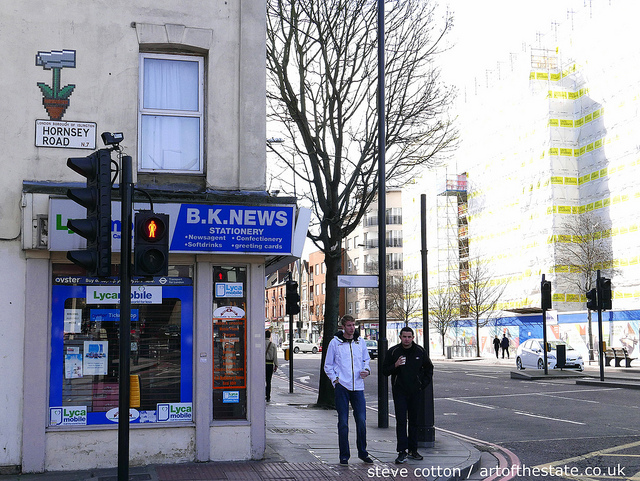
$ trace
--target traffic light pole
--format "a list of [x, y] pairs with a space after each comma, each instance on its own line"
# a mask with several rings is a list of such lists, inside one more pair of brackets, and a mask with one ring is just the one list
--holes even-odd
[[[546, 375], [548, 375], [548, 365], [547, 342], [547, 337], [546, 314], [546, 306], [543, 305], [542, 315], [543, 337], [543, 351], [544, 373]], [[543, 285], [545, 281], [545, 274], [542, 274], [541, 291]]]
[[603, 299], [601, 287], [601, 271], [597, 269], [596, 288], [598, 303], [598, 323], [599, 345], [599, 360], [600, 382], [604, 381], [604, 363], [603, 340], [602, 311], [602, 299]]
[[[428, 296], [428, 261], [426, 217], [426, 194], [421, 194], [421, 249], [422, 271], [422, 295], [423, 317], [423, 346], [429, 359], [430, 359], [429, 311]], [[433, 447], [435, 442], [434, 413], [434, 400], [433, 381], [425, 389], [420, 390], [420, 396], [422, 409], [418, 410], [418, 430], [417, 439], [420, 446], [427, 447]]]
[[131, 296], [131, 275], [132, 201], [133, 186], [132, 179], [132, 157], [123, 155], [121, 162], [121, 181], [120, 185], [121, 201], [121, 226], [122, 231], [121, 242], [120, 291], [119, 354], [119, 397], [118, 420], [118, 481], [129, 481], [129, 431], [130, 389], [130, 354]]
[[[293, 369], [293, 347], [294, 349], [293, 342], [293, 314], [289, 314], [289, 392], [292, 393], [294, 392], [293, 383], [294, 370]], [[289, 282], [292, 278], [291, 272], [289, 272]]]

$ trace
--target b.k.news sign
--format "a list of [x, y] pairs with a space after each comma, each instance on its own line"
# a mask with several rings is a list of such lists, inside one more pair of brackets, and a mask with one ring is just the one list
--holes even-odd
[[[295, 222], [295, 206], [253, 206], [190, 204], [156, 204], [154, 210], [159, 213], [167, 213], [170, 219], [170, 251], [178, 253], [241, 253], [271, 255], [291, 255]], [[86, 218], [86, 210], [69, 199], [51, 199], [49, 217], [49, 251], [63, 251], [86, 248], [86, 240], [70, 231], [66, 226], [68, 219]], [[112, 202], [112, 251], [119, 251], [121, 237], [120, 202]]]

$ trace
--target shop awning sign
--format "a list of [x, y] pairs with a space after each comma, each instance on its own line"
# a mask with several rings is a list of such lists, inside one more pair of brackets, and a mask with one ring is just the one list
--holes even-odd
[[294, 206], [266, 206], [196, 205], [182, 204], [176, 222], [170, 246], [172, 252], [195, 252], [199, 251], [220, 252], [277, 254], [281, 255], [291, 254], [294, 223]]
[[[168, 214], [170, 218], [170, 251], [195, 254], [200, 253], [236, 253], [287, 256], [292, 254], [295, 223], [295, 209], [294, 205], [251, 206], [199, 204], [154, 204], [155, 212]], [[69, 219], [86, 217], [86, 210], [70, 199], [54, 198], [50, 200], [49, 225], [49, 251], [64, 251], [86, 248], [86, 240], [70, 232], [66, 226]], [[121, 235], [120, 202], [112, 202], [112, 251], [119, 252]]]

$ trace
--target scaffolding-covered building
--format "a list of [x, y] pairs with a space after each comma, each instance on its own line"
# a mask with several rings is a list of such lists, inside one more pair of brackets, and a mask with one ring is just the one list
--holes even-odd
[[[467, 99], [461, 119], [461, 147], [454, 160], [467, 175], [464, 196], [454, 188], [439, 189], [438, 214], [445, 235], [438, 235], [438, 272], [429, 271], [433, 288], [458, 268], [458, 275], [464, 271], [463, 250], [468, 244], [468, 263], [486, 262], [495, 283], [506, 286], [496, 309], [500, 314], [482, 330], [477, 340], [472, 329], [466, 329], [467, 343], [480, 343], [482, 351], [490, 352], [493, 335], [506, 333], [514, 347], [529, 337], [542, 337], [542, 319], [540, 305], [540, 283], [543, 273], [553, 284], [553, 307], [548, 336], [567, 340], [586, 355], [597, 339], [589, 341], [585, 291], [567, 280], [576, 272], [562, 254], [564, 245], [581, 241], [567, 226], [579, 219], [591, 218], [597, 227], [591, 235], [607, 247], [610, 256], [595, 265], [614, 283], [613, 310], [605, 313], [605, 340], [609, 345], [627, 348], [632, 357], [637, 357], [640, 313], [639, 224], [636, 214], [640, 206], [640, 190], [634, 181], [640, 171], [639, 110], [640, 104], [640, 72], [632, 67], [640, 49], [637, 42], [624, 41], [624, 32], [635, 32], [628, 1], [616, 1], [583, 7], [547, 35], [538, 35], [535, 45], [525, 47], [520, 54], [511, 54], [510, 71], [488, 72], [488, 86]], [[459, 244], [454, 243], [453, 227], [457, 227]], [[463, 222], [460, 213], [469, 205]], [[473, 325], [463, 319], [459, 325]], [[449, 339], [453, 345], [461, 340]]]

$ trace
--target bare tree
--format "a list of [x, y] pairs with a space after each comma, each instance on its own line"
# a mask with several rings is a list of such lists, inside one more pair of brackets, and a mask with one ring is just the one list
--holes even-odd
[[454, 323], [459, 317], [459, 294], [456, 289], [445, 288], [443, 289], [438, 289], [429, 295], [429, 314], [430, 326], [434, 328], [440, 335], [442, 343], [442, 354], [445, 355], [445, 337], [448, 330], [452, 327]]
[[[267, 84], [268, 118], [288, 131], [287, 151], [276, 150], [280, 160], [289, 166], [299, 181], [297, 195], [305, 197], [315, 214], [309, 237], [325, 255], [326, 273], [326, 298], [323, 340], [323, 363], [327, 346], [335, 331], [338, 317], [338, 297], [337, 276], [341, 271], [341, 242], [361, 221], [378, 190], [377, 154], [377, 0], [267, 0]], [[399, 2], [386, 0], [385, 4], [386, 180], [389, 185], [401, 185], [420, 167], [432, 165], [455, 144], [456, 134], [446, 113], [453, 96], [442, 85], [433, 62], [443, 37], [451, 27], [451, 18], [446, 17], [438, 27], [431, 0], [406, 0]], [[320, 376], [318, 404], [333, 405], [333, 388], [326, 376]]]
[[[466, 301], [464, 298], [468, 297], [468, 309], [469, 315], [474, 321], [476, 332], [476, 355], [480, 358], [480, 328], [486, 326], [491, 320], [495, 319], [500, 312], [497, 306], [508, 284], [496, 282], [494, 274], [490, 271], [489, 262], [481, 258], [477, 258], [469, 262], [468, 276], [467, 279], [459, 279], [458, 285], [462, 287], [461, 298], [461, 302]], [[463, 292], [468, 288], [468, 292]]]
[[[422, 310], [421, 294], [421, 285], [416, 274], [394, 276], [387, 272], [387, 318], [403, 322], [406, 327], [411, 319]], [[372, 301], [375, 310], [379, 310], [379, 292], [377, 289]]]
[[[558, 236], [555, 255], [555, 269], [558, 286], [562, 288], [575, 289], [582, 295], [596, 286], [596, 274], [599, 269], [604, 276], [612, 277], [618, 272], [613, 266], [613, 254], [611, 246], [610, 226], [592, 212], [588, 212], [577, 216], [572, 216], [561, 225], [562, 234]], [[591, 311], [587, 310], [589, 356], [592, 361], [594, 349]]]

